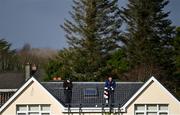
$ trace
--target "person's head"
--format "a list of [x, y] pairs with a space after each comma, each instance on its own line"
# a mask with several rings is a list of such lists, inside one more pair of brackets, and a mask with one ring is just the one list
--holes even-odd
[[108, 80], [111, 81], [112, 81], [112, 76], [108, 76]]

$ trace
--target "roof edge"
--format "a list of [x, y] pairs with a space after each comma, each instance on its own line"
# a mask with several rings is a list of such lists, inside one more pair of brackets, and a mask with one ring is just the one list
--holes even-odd
[[165, 91], [168, 95], [178, 103], [180, 103], [166, 88], [153, 76], [146, 82], [145, 83], [131, 98], [122, 106], [122, 111], [125, 112], [127, 108], [127, 106], [140, 94], [143, 90], [144, 92], [144, 90], [151, 82], [155, 82], [159, 85], [161, 89]]
[[[79, 84], [98, 84], [96, 83], [100, 84], [104, 84], [104, 82], [74, 82], [72, 83]], [[115, 83], [122, 84], [136, 84], [145, 83], [143, 82], [117, 82]], [[54, 82], [50, 81], [52, 82], [39, 82], [42, 83], [53, 83], [51, 84], [56, 83], [62, 83], [62, 81], [52, 81]]]
[[19, 89], [0, 89], [0, 92], [15, 92]]
[[12, 97], [0, 108], [0, 113], [15, 99], [29, 84], [34, 82], [38, 84], [40, 87], [40, 89], [41, 87], [43, 91], [44, 90], [48, 95], [52, 97], [55, 101], [56, 102], [60, 105], [60, 108], [61, 106], [63, 110], [64, 108], [64, 106], [53, 96], [52, 95], [49, 91], [42, 86], [34, 77], [32, 77], [26, 81], [23, 85], [23, 86], [19, 88], [21, 89], [18, 89]]

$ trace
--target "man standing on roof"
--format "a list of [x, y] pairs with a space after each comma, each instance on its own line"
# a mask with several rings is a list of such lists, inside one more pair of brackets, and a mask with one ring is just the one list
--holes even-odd
[[72, 98], [72, 91], [73, 85], [71, 80], [69, 79], [68, 79], [64, 81], [63, 85], [65, 98], [65, 103], [70, 105]]
[[110, 104], [108, 103], [113, 104], [114, 102], [114, 91], [116, 87], [116, 83], [112, 78], [111, 76], [108, 76], [108, 78], [105, 82], [104, 91], [104, 97], [106, 101], [106, 104]]

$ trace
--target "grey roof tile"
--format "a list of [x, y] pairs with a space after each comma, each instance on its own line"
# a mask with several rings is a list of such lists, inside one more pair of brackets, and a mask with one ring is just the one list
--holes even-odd
[[[102, 105], [105, 101], [103, 96], [104, 88], [104, 83], [102, 82], [73, 82], [72, 99], [71, 106], [74, 107], [78, 107], [81, 103], [82, 107], [102, 107]], [[142, 82], [118, 82], [116, 83], [115, 96], [114, 94], [115, 100], [114, 106], [120, 106], [124, 105], [143, 84]], [[65, 104], [65, 99], [63, 87], [63, 83], [61, 82], [42, 82], [41, 84], [54, 96], [57, 100], [65, 106], [67, 106], [66, 102]], [[89, 96], [91, 97], [84, 96], [83, 92], [85, 88], [97, 88], [98, 92], [98, 95], [96, 96]]]
[[25, 80], [24, 73], [20, 73], [12, 72], [13, 73], [7, 72], [9, 73], [0, 73], [0, 89], [18, 89], [19, 88], [24, 84]]

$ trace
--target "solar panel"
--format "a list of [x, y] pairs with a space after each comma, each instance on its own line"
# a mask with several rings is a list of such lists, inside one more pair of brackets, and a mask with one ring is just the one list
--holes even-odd
[[84, 96], [97, 96], [98, 92], [97, 93], [97, 88], [85, 88], [84, 91]]

